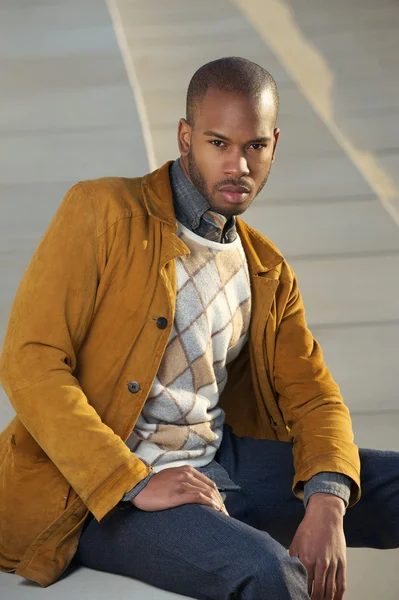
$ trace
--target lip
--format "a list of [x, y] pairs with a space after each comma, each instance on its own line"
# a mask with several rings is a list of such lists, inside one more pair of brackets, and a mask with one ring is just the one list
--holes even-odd
[[249, 189], [243, 186], [238, 186], [228, 185], [230, 186], [225, 186], [221, 188], [219, 188], [219, 191], [223, 192], [236, 193], [242, 194], [249, 193]]
[[235, 204], [242, 203], [246, 198], [250, 192], [250, 190], [243, 186], [228, 185], [220, 188], [219, 187], [219, 191], [223, 197], [226, 202]]
[[220, 192], [226, 202], [234, 204], [242, 203], [247, 197], [248, 196], [248, 192], [246, 190], [243, 194], [243, 192], [235, 192], [229, 191], [222, 189]]

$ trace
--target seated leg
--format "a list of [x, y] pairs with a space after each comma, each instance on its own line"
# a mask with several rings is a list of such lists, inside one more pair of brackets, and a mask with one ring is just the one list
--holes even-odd
[[[133, 506], [117, 512], [101, 525], [93, 518], [82, 534], [75, 562], [94, 569], [126, 575], [166, 590], [195, 598], [225, 600], [235, 598], [253, 600], [266, 597], [272, 600], [308, 600], [306, 570], [298, 559], [290, 557], [284, 548], [267, 534], [209, 507], [198, 504], [187, 504], [175, 508], [152, 512], [141, 511]], [[229, 491], [228, 495], [238, 493]]]

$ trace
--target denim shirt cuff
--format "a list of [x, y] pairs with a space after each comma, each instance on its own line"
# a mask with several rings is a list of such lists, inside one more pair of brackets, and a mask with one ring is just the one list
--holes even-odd
[[123, 508], [130, 505], [132, 500], [143, 490], [152, 477], [156, 472], [152, 470], [149, 474], [134, 487], [129, 491], [122, 496], [120, 507]]
[[343, 474], [330, 472], [323, 472], [315, 475], [304, 485], [304, 503], [305, 509], [312, 494], [319, 493], [329, 493], [341, 498], [345, 504], [345, 508], [348, 508], [351, 491], [352, 480]]

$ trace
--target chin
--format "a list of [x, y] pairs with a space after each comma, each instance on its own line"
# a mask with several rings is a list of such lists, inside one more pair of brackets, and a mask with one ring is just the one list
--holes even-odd
[[217, 212], [228, 218], [229, 217], [235, 216], [239, 216], [244, 213], [247, 209], [249, 205], [245, 203], [241, 204], [229, 206], [220, 207], [220, 208]]
[[220, 204], [216, 202], [211, 203], [213, 204], [209, 203], [212, 210], [228, 218], [228, 217], [237, 216], [241, 214], [245, 211], [248, 206], [246, 202], [245, 205], [241, 204], [234, 205], [232, 204]]

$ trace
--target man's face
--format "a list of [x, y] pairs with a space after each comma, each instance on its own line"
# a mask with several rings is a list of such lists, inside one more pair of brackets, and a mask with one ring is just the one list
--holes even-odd
[[179, 143], [182, 167], [186, 175], [207, 200], [212, 209], [226, 217], [242, 214], [249, 206], [265, 185], [273, 160], [279, 133], [279, 129], [274, 129], [276, 110], [271, 93], [266, 90], [260, 98], [253, 100], [237, 93], [222, 91], [210, 88], [197, 109], [195, 122], [192, 128], [183, 118], [179, 123]]

